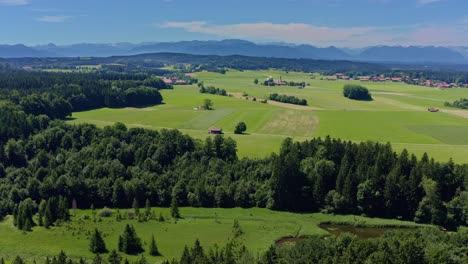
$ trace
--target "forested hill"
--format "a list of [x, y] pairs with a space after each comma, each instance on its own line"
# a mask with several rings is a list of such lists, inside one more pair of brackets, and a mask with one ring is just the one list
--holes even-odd
[[397, 218], [452, 227], [468, 224], [468, 190], [468, 165], [457, 165], [452, 162], [444, 163], [436, 162], [425, 156], [420, 160], [406, 151], [396, 155], [389, 144], [367, 143], [355, 143], [327, 138], [315, 139], [301, 143], [285, 140], [279, 154], [262, 159], [238, 159], [236, 153], [236, 141], [222, 136], [209, 137], [204, 141], [196, 140], [175, 130], [154, 131], [140, 128], [127, 129], [122, 123], [101, 129], [91, 125], [72, 126], [38, 117], [28, 116], [13, 106], [1, 106], [2, 115], [15, 115], [15, 123], [7, 124], [30, 133], [2, 135], [0, 143], [0, 209], [0, 215], [12, 214], [19, 203], [25, 200], [37, 204], [52, 197], [65, 197], [69, 203], [76, 199], [80, 208], [100, 207], [128, 208], [135, 199], [142, 205], [148, 199], [152, 206], [168, 206], [174, 198], [180, 206], [209, 207], [265, 207], [279, 210], [296, 211], [319, 211], [342, 214], [361, 214], [373, 217]]
[[199, 67], [202, 69], [229, 68], [241, 70], [253, 70], [275, 68], [280, 69], [304, 71], [310, 72], [315, 71], [367, 71], [372, 72], [388, 70], [385, 66], [371, 63], [344, 61], [335, 61], [304, 59], [289, 59], [260, 57], [238, 56], [239, 55], [229, 56], [195, 55], [176, 53], [153, 53], [130, 56], [118, 56], [103, 58], [28, 58], [8, 59], [10, 63], [19, 67], [23, 67], [27, 66], [34, 67], [47, 67], [64, 68], [82, 65], [116, 64], [130, 66], [153, 67], [161, 67], [165, 65], [184, 64], [188, 64]]
[[[98, 108], [107, 107], [113, 108], [117, 107], [153, 105], [162, 103], [163, 99], [158, 90], [163, 89], [172, 89], [171, 85], [165, 84], [162, 79], [143, 74], [97, 73], [74, 73], [31, 71], [26, 71], [0, 68], [0, 102], [3, 106], [8, 105], [13, 105], [25, 113], [36, 116], [45, 115], [51, 118], [64, 118], [70, 116], [73, 111], [81, 111]], [[1, 114], [0, 119], [10, 119], [5, 112]], [[9, 129], [9, 125], [5, 125], [0, 130]]]

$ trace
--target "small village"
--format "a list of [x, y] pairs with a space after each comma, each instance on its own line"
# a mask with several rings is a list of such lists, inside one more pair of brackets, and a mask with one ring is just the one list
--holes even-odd
[[176, 78], [177, 77], [173, 77], [169, 78], [164, 78], [162, 79], [164, 83], [172, 85], [186, 85], [191, 84], [188, 81]]
[[448, 83], [439, 81], [431, 80], [424, 80], [416, 78], [412, 79], [408, 76], [400, 77], [384, 77], [380, 76], [368, 77], [357, 77], [353, 78], [345, 74], [341, 73], [336, 73], [335, 76], [325, 78], [329, 81], [344, 80], [358, 80], [362, 82], [401, 82], [413, 84], [421, 86], [430, 87], [440, 88], [444, 89], [453, 88], [468, 88], [468, 84], [460, 85], [456, 83]]

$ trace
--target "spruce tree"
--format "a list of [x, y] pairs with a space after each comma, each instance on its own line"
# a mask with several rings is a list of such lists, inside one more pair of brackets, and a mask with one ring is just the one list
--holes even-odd
[[99, 255], [101, 254], [96, 254], [93, 260], [93, 264], [103, 264], [103, 260], [101, 256]]
[[46, 209], [47, 203], [45, 200], [41, 200], [39, 207], [38, 214], [38, 224], [39, 226], [43, 226], [44, 224], [44, 214]]
[[122, 260], [122, 257], [118, 254], [116, 250], [112, 250], [112, 251], [109, 256], [108, 259], [109, 263], [112, 264], [121, 264]]
[[15, 205], [13, 209], [13, 222], [14, 226], [18, 226], [18, 205]]
[[64, 221], [69, 221], [70, 219], [69, 209], [68, 205], [68, 201], [65, 197], [61, 197], [61, 195], [59, 198], [57, 214], [57, 218]]
[[35, 224], [33, 220], [33, 212], [34, 202], [29, 198], [19, 203], [18, 208], [16, 211], [15, 223], [18, 229], [26, 231], [31, 231], [31, 229]]
[[132, 207], [133, 207], [135, 214], [135, 216], [139, 216], [139, 207], [138, 200], [135, 198], [134, 198]]
[[63, 250], [59, 253], [59, 254], [56, 260], [56, 263], [61, 264], [66, 264], [67, 262], [67, 258], [68, 258]]
[[183, 252], [181, 259], [179, 263], [180, 264], [192, 264], [192, 257], [189, 251], [187, 246], [185, 246]]
[[12, 263], [13, 264], [25, 264], [24, 260], [19, 256], [16, 256], [16, 257]]
[[119, 250], [127, 254], [133, 255], [138, 254], [144, 252], [144, 251], [141, 240], [137, 235], [135, 230], [133, 226], [127, 224], [124, 231], [123, 235], [119, 237]]
[[154, 236], [153, 234], [152, 237], [150, 244], [149, 250], [149, 254], [152, 256], [159, 256], [161, 255], [157, 247]]
[[193, 262], [202, 263], [204, 263], [205, 256], [203, 248], [201, 245], [200, 241], [197, 238], [191, 251], [191, 255]]
[[171, 216], [176, 219], [180, 218], [180, 214], [178, 206], [177, 198], [174, 196], [173, 195], [171, 202], [171, 206], [170, 208], [171, 212]]
[[89, 249], [92, 253], [106, 253], [109, 251], [107, 251], [105, 243], [103, 239], [100, 231], [96, 228], [92, 237], [91, 238], [90, 242]]
[[44, 214], [44, 221], [43, 219], [44, 227], [47, 228], [48, 228], [53, 225], [54, 219], [53, 221], [53, 216], [50, 202], [47, 202], [47, 203]]
[[151, 215], [151, 205], [149, 199], [146, 200], [145, 209], [145, 214], [148, 219]]

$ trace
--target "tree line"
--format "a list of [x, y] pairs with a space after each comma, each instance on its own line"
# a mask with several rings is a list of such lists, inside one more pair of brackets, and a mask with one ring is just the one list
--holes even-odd
[[30, 114], [34, 116], [45, 115], [53, 119], [69, 117], [73, 111], [81, 111], [105, 107], [112, 107], [141, 106], [162, 103], [163, 99], [158, 90], [173, 88], [164, 83], [161, 79], [140, 74], [134, 75], [121, 74], [73, 73], [23, 71], [15, 70], [2, 70], [0, 74], [0, 100], [12, 102], [20, 107], [26, 114]]
[[444, 105], [449, 107], [453, 107], [463, 109], [468, 109], [468, 99], [464, 98], [459, 99], [461, 100], [457, 100], [451, 103], [449, 102], [445, 102]]
[[239, 70], [258, 70], [279, 69], [294, 71], [314, 72], [329, 71], [377, 71], [388, 71], [389, 67], [379, 64], [362, 62], [340, 61], [315, 60], [311, 59], [292, 59], [242, 56], [238, 55], [229, 56], [197, 55], [174, 53], [154, 53], [152, 54], [144, 54], [129, 56], [117, 56], [105, 58], [91, 58], [88, 60], [82, 60], [78, 58], [32, 58], [8, 59], [7, 62], [16, 67], [31, 66], [37, 68], [45, 67], [73, 69], [80, 65], [114, 65], [121, 64], [130, 69], [134, 68], [144, 71], [148, 69], [155, 69], [163, 67], [166, 65], [185, 64], [190, 64], [192, 72], [207, 70], [224, 74], [228, 68]]
[[467, 225], [468, 194], [467, 190], [468, 164], [458, 165], [451, 162], [437, 162], [425, 155], [420, 160], [405, 150], [396, 155], [389, 144], [369, 142], [356, 143], [328, 138], [318, 138], [302, 142], [294, 142], [290, 139], [284, 140], [280, 153], [261, 159], [237, 159], [235, 140], [218, 135], [201, 140], [194, 139], [176, 130], [155, 131], [139, 128], [128, 129], [120, 123], [100, 129], [92, 125], [70, 125], [54, 120], [44, 129], [31, 132], [28, 136], [13, 138], [0, 143], [0, 206], [2, 215], [11, 214], [22, 202], [29, 204], [24, 211], [27, 219], [39, 212], [41, 201], [61, 196], [66, 200], [69, 208], [75, 199], [78, 208], [102, 208], [106, 206], [116, 208], [130, 208], [135, 199], [139, 205], [149, 200], [151, 206], [168, 207], [173, 201], [180, 206], [205, 207], [259, 207], [299, 212], [321, 212], [341, 214], [361, 214], [373, 217], [395, 218], [452, 227]]
[[200, 88], [199, 92], [201, 93], [212, 94], [216, 95], [227, 96], [228, 95], [226, 90], [224, 89], [217, 88], [213, 86], [211, 86], [205, 87], [203, 83], [199, 83], [198, 85]]
[[301, 99], [295, 96], [282, 95], [275, 93], [269, 95], [268, 99], [274, 101], [285, 103], [293, 104], [298, 105], [307, 105], [307, 100], [305, 99]]

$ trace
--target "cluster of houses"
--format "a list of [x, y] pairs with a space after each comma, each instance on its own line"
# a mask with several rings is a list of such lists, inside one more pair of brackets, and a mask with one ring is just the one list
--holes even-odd
[[163, 78], [164, 83], [174, 85], [185, 85], [189, 84], [189, 82], [185, 80], [179, 79], [175, 78], [177, 77], [173, 77], [171, 78]]
[[399, 77], [392, 77], [394, 78], [386, 77], [361, 77], [358, 79], [362, 82], [402, 82], [406, 79]]
[[351, 80], [352, 78], [350, 76], [340, 73], [336, 73], [336, 79], [345, 80]]
[[277, 86], [286, 86], [289, 84], [286, 82], [281, 80], [279, 81], [274, 81], [274, 85]]
[[[416, 79], [412, 79], [408, 76], [400, 77], [387, 77], [375, 76], [373, 77], [359, 77], [358, 80], [362, 82], [401, 82], [410, 83], [422, 86], [430, 87], [443, 88], [443, 89], [450, 88], [457, 88], [464, 87], [468, 88], [468, 83], [461, 86], [455, 83], [449, 83], [437, 81]], [[326, 80], [334, 81], [337, 80], [349, 80], [354, 79], [349, 76], [345, 74], [341, 73], [337, 73], [332, 77], [327, 77]]]
[[417, 83], [420, 84], [418, 85], [429, 87], [434, 87], [446, 89], [447, 88], [458, 88], [463, 87], [468, 88], [468, 84], [463, 84], [465, 85], [461, 86], [455, 83], [450, 83], [442, 82], [427, 80], [426, 81]]

